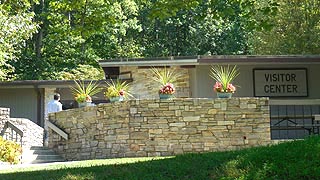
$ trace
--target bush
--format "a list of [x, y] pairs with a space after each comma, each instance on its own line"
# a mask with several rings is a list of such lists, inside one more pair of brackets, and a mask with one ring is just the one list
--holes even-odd
[[10, 164], [15, 164], [19, 163], [20, 157], [22, 153], [22, 149], [20, 145], [16, 143], [11, 141], [5, 140], [0, 136], [0, 161], [7, 162], [12, 163]]

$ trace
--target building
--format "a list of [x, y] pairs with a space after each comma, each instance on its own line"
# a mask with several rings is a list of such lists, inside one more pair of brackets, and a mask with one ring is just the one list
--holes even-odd
[[[119, 78], [131, 82], [131, 93], [137, 98], [158, 98], [158, 84], [153, 81], [150, 77], [150, 67], [166, 67], [174, 69], [182, 75], [178, 82], [175, 84], [177, 91], [176, 96], [183, 98], [217, 98], [213, 90], [214, 80], [209, 77], [211, 65], [236, 65], [241, 73], [233, 83], [237, 86], [237, 92], [232, 96], [239, 97], [257, 96], [270, 97], [272, 126], [284, 126], [289, 127], [296, 124], [309, 124], [314, 122], [314, 115], [320, 114], [320, 87], [318, 77], [320, 77], [320, 56], [196, 56], [194, 57], [145, 58], [137, 59], [129, 59], [107, 60], [100, 61], [100, 65], [105, 70], [106, 79], [115, 78]], [[0, 82], [0, 107], [7, 107], [11, 109], [11, 117], [27, 118], [37, 123], [38, 125], [43, 126], [46, 109], [46, 105], [56, 91], [60, 93], [62, 102], [65, 108], [71, 108], [76, 107], [75, 103], [69, 87], [75, 83], [72, 81], [26, 81]], [[314, 130], [304, 126], [299, 129], [289, 133], [287, 129], [281, 127], [272, 132], [276, 132], [286, 131], [288, 137], [293, 136], [302, 136], [310, 133]], [[106, 102], [102, 92], [92, 99], [97, 103]], [[280, 137], [281, 133], [277, 134], [273, 133], [274, 138]], [[104, 84], [102, 79], [101, 84]]]
[[233, 83], [237, 86], [237, 92], [232, 96], [239, 97], [270, 97], [271, 111], [270, 109], [271, 116], [272, 138], [294, 137], [302, 137], [308, 134], [319, 133], [319, 129], [315, 129], [310, 126], [305, 126], [314, 123], [314, 115], [320, 114], [320, 87], [318, 77], [320, 77], [320, 56], [199, 56], [195, 57], [174, 57], [159, 59], [152, 58], [148, 59], [124, 59], [100, 61], [100, 64], [104, 70], [107, 77], [121, 77], [128, 73], [132, 78], [132, 92], [139, 98], [157, 98], [157, 90], [159, 87], [150, 78], [150, 66], [159, 67], [169, 67], [183, 74], [183, 77], [175, 84], [177, 89], [177, 97], [208, 98], [217, 98], [213, 90], [214, 80], [209, 77], [210, 69], [212, 65], [235, 65], [239, 68], [240, 74]]
[[[33, 80], [27, 80], [24, 81], [0, 82], [0, 107], [10, 108], [10, 117], [15, 118], [25, 118], [29, 119], [34, 122], [43, 127], [46, 109], [48, 102], [53, 99], [53, 95], [56, 93], [61, 93], [61, 101], [63, 105], [63, 109], [76, 108], [77, 104], [70, 90], [70, 86], [76, 85], [73, 80]], [[93, 97], [93, 101], [97, 103], [100, 102], [107, 102], [103, 97], [103, 91], [101, 93]], [[102, 79], [99, 83], [104, 87], [104, 82]]]

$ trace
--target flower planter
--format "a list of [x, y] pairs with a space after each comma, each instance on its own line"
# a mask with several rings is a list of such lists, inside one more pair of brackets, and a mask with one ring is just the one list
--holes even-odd
[[174, 97], [174, 95], [172, 94], [159, 94], [159, 98], [162, 99], [167, 99], [168, 100], [169, 99], [173, 99]]
[[231, 98], [233, 93], [225, 93], [217, 92], [217, 97], [220, 98]]
[[78, 102], [78, 107], [80, 108], [84, 107], [91, 106], [92, 103], [90, 102]]
[[121, 97], [120, 99], [120, 96], [116, 97], [109, 97], [109, 101], [112, 102], [116, 102], [120, 101]]

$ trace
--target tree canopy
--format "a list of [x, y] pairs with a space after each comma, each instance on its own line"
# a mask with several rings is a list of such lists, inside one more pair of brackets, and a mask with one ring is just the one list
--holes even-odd
[[319, 20], [319, 1], [259, 0], [143, 0], [57, 0], [21, 1], [13, 0], [0, 3], [0, 20], [2, 25], [0, 29], [1, 38], [0, 59], [0, 80], [25, 79], [66, 79], [71, 78], [88, 79], [102, 77], [91, 72], [88, 77], [85, 73], [99, 67], [98, 61], [102, 59], [146, 57], [206, 55], [293, 54], [314, 54], [319, 53]]
[[34, 32], [36, 32], [37, 28], [37, 24], [33, 22], [34, 12], [30, 11], [30, 4], [28, 0], [20, 1], [16, 1], [5, 1], [0, 3], [0, 43], [0, 80], [5, 80], [10, 79], [14, 77], [13, 70], [14, 72], [14, 67], [9, 64], [8, 61], [16, 61], [18, 60], [16, 56], [20, 51], [24, 44], [26, 40], [30, 38]]

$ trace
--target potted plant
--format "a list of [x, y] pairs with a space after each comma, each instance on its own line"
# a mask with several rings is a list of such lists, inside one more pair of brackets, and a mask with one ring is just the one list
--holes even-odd
[[166, 68], [166, 67], [162, 69], [154, 68], [154, 66], [151, 70], [152, 76], [153, 74], [152, 79], [160, 84], [159, 95], [160, 99], [171, 99], [174, 97], [175, 89], [174, 85], [173, 84], [180, 76], [181, 75], [177, 73]]
[[70, 88], [74, 97], [74, 98], [78, 104], [79, 107], [82, 107], [87, 106], [92, 103], [92, 96], [98, 93], [103, 89], [101, 88], [99, 88], [99, 84], [95, 83], [92, 81], [90, 81], [86, 86], [84, 82], [85, 81], [76, 81], [75, 79], [75, 87], [71, 86]]
[[217, 97], [222, 98], [230, 98], [235, 91], [236, 91], [236, 87], [231, 83], [239, 74], [238, 70], [236, 66], [230, 67], [229, 65], [227, 66], [222, 66], [216, 65], [218, 66], [212, 66], [210, 72], [210, 77], [217, 81], [216, 82], [214, 86], [214, 91], [217, 92]]
[[134, 97], [130, 94], [129, 89], [129, 83], [125, 82], [127, 81], [120, 82], [118, 79], [115, 83], [113, 80], [108, 81], [106, 82], [108, 86], [105, 92], [104, 93], [105, 97], [109, 99], [111, 101], [109, 102], [122, 101], [129, 96], [132, 97]]

